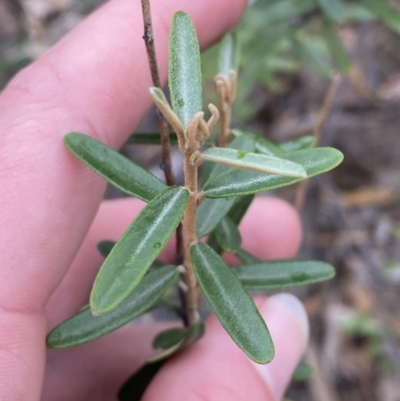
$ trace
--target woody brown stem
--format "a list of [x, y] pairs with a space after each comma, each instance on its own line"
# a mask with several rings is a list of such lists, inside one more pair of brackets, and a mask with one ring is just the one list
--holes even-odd
[[198, 295], [197, 282], [192, 263], [190, 253], [190, 249], [193, 243], [197, 240], [195, 227], [198, 204], [197, 193], [197, 185], [198, 167], [192, 164], [190, 157], [192, 152], [186, 151], [184, 158], [185, 186], [190, 192], [190, 197], [184, 214], [183, 221], [184, 255], [184, 263], [185, 271], [183, 275], [183, 278], [186, 285], [186, 317], [188, 326], [195, 324], [198, 319]]
[[[161, 83], [156, 56], [154, 38], [152, 24], [150, 4], [150, 0], [141, 0], [144, 26], [144, 33], [143, 38], [145, 43], [148, 59], [153, 85], [161, 89]], [[158, 123], [161, 140], [162, 168], [164, 172], [166, 182], [168, 186], [175, 185], [176, 181], [172, 170], [171, 151], [169, 132], [169, 126], [167, 121], [158, 111]], [[179, 266], [184, 258], [183, 229], [182, 224], [180, 224], [176, 231], [176, 261]]]
[[[313, 134], [316, 140], [315, 146], [318, 146], [321, 138], [323, 126], [331, 111], [334, 99], [340, 84], [341, 80], [341, 75], [337, 74], [332, 80], [324, 99], [323, 105], [318, 114], [317, 121], [314, 127]], [[300, 213], [307, 194], [309, 182], [309, 180], [302, 180], [298, 185], [296, 192], [295, 207]]]
[[198, 139], [205, 134], [201, 131], [208, 128], [204, 122], [203, 117], [203, 113], [199, 112], [193, 118], [188, 125], [186, 132], [187, 140], [184, 153], [184, 168], [185, 186], [190, 194], [189, 200], [184, 213], [183, 220], [184, 258], [184, 270], [183, 277], [185, 285], [186, 315], [186, 324], [190, 326], [197, 322], [199, 318], [198, 308], [199, 298], [197, 282], [191, 259], [190, 250], [191, 246], [197, 241], [196, 230], [196, 219], [199, 202], [198, 185], [198, 166], [197, 159], [200, 154], [198, 150], [201, 143]]
[[[144, 25], [144, 33], [143, 38], [145, 43], [152, 80], [154, 86], [161, 89], [161, 84], [156, 56], [153, 32], [151, 16], [150, 0], [141, 0]], [[167, 185], [171, 186], [175, 184], [175, 178], [172, 169], [171, 155], [170, 150], [169, 127], [167, 122], [159, 112], [158, 114], [158, 122], [161, 139], [162, 159], [162, 168], [164, 172]]]

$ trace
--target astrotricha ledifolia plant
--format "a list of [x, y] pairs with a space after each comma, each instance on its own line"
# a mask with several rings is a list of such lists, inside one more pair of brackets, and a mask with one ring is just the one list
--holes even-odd
[[[334, 276], [334, 269], [324, 262], [291, 260], [277, 261], [262, 261], [241, 248], [241, 238], [237, 226], [257, 193], [292, 184], [330, 170], [341, 162], [342, 154], [333, 148], [315, 148], [313, 137], [305, 137], [277, 145], [252, 132], [230, 129], [230, 107], [235, 98], [238, 58], [238, 42], [235, 34], [228, 34], [223, 40], [220, 57], [220, 71], [214, 81], [219, 101], [218, 108], [210, 103], [208, 107], [212, 117], [205, 121], [202, 106], [201, 69], [199, 47], [195, 29], [189, 15], [178, 11], [173, 17], [169, 40], [169, 86], [171, 97], [171, 106], [159, 87], [150, 87], [150, 96], [174, 132], [170, 138], [183, 154], [184, 170], [184, 184], [168, 186], [153, 175], [99, 141], [80, 133], [69, 133], [65, 138], [65, 144], [75, 156], [117, 188], [147, 203], [116, 244], [106, 240], [99, 244], [99, 249], [106, 257], [95, 280], [87, 307], [52, 330], [47, 339], [48, 346], [54, 348], [68, 347], [87, 342], [113, 331], [152, 309], [166, 305], [174, 308], [182, 317], [183, 325], [160, 333], [154, 338], [153, 345], [158, 351], [141, 372], [144, 376], [138, 381], [133, 381], [133, 393], [142, 391], [143, 384], [160, 365], [164, 359], [199, 339], [205, 330], [199, 310], [199, 302], [203, 294], [228, 334], [242, 351], [255, 362], [262, 364], [270, 362], [274, 356], [274, 346], [267, 327], [249, 293], [252, 290], [274, 290], [326, 280]], [[165, 265], [156, 258], [180, 224], [182, 228], [182, 252], [177, 265]], [[243, 263], [229, 268], [220, 255], [224, 252], [234, 253]], [[159, 135], [134, 134], [132, 141], [138, 143], [153, 142]], [[210, 134], [220, 118], [221, 124], [217, 147], [210, 138]], [[204, 183], [199, 190], [198, 169], [204, 163]]]

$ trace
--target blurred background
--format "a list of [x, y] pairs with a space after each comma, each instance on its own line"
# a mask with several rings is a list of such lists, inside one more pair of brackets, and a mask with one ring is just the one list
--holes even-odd
[[[307, 186], [288, 188], [275, 192], [299, 208], [304, 226], [304, 239], [300, 257], [326, 260], [336, 267], [337, 277], [329, 282], [309, 287], [295, 293], [304, 301], [311, 320], [312, 338], [306, 358], [307, 362], [288, 391], [287, 398], [296, 401], [400, 401], [400, 157], [400, 0], [258, 0], [249, 7], [237, 30], [242, 46], [238, 100], [235, 104], [233, 125], [257, 132], [274, 141], [280, 142], [308, 134], [317, 135], [320, 145], [336, 147], [345, 154], [345, 162], [333, 172], [312, 179]], [[102, 2], [98, 0], [0, 0], [0, 88], [4, 87], [13, 75], [40, 55]], [[205, 102], [215, 101], [211, 80], [217, 71], [218, 45], [203, 54], [203, 70], [205, 86]], [[160, 176], [158, 147], [136, 150], [130, 145], [121, 150]], [[154, 126], [151, 112], [138, 131], [152, 131]], [[108, 189], [107, 197], [121, 196], [118, 192]], [[178, 156], [174, 168], [179, 171]]]

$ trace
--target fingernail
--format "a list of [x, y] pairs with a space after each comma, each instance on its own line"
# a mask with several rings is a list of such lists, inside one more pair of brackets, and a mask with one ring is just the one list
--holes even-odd
[[293, 372], [305, 350], [308, 342], [309, 334], [309, 324], [307, 315], [303, 305], [293, 294], [283, 293], [271, 297], [259, 308], [261, 314], [265, 320], [270, 332], [275, 348], [275, 356], [272, 362], [266, 365], [253, 364], [262, 379], [268, 387], [271, 394], [274, 400], [280, 400], [283, 396], [292, 376]]

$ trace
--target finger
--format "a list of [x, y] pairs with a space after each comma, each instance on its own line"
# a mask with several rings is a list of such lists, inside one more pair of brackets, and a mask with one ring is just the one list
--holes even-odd
[[[0, 292], [0, 304], [8, 305], [11, 298], [14, 307], [33, 309], [43, 304], [69, 266], [93, 218], [104, 191], [104, 181], [70, 155], [63, 145], [62, 138], [69, 131], [80, 131], [98, 138], [114, 146], [121, 145], [149, 107], [150, 99], [148, 88], [151, 84], [144, 44], [141, 38], [143, 29], [140, 1], [114, 0], [105, 5], [80, 25], [42, 58], [18, 75], [3, 92], [0, 101], [0, 122], [2, 155], [0, 177], [3, 193], [7, 195], [1, 199], [2, 212], [1, 219], [2, 227], [8, 227], [2, 236], [7, 264], [2, 273], [8, 283]], [[168, 1], [159, 0], [152, 2], [155, 31], [161, 74], [165, 83], [167, 60], [167, 40], [170, 18], [175, 10], [182, 9], [190, 14], [198, 28], [200, 41], [204, 47], [208, 45], [236, 22], [245, 4], [245, 0], [231, 2], [227, 0], [192, 2], [182, 0]], [[18, 271], [13, 266], [25, 266], [29, 258], [29, 266], [18, 280], [12, 279]], [[14, 294], [22, 294], [16, 301]]]
[[[135, 199], [126, 198], [117, 200], [103, 202], [84, 242], [64, 280], [51, 297], [48, 303], [47, 310], [51, 327], [67, 318], [80, 309], [83, 304], [87, 302], [92, 285], [102, 260], [96, 246], [99, 241], [107, 239], [117, 241], [143, 206], [144, 203]], [[291, 257], [297, 252], [301, 238], [301, 228], [298, 215], [294, 208], [281, 199], [269, 197], [259, 197], [254, 200], [240, 226], [240, 230], [243, 238], [244, 248], [265, 259]], [[160, 258], [170, 263], [174, 263], [175, 247], [175, 238], [172, 238], [165, 250], [161, 253]]]
[[163, 367], [150, 386], [142, 401], [162, 400], [167, 401], [188, 399], [192, 401], [246, 400], [259, 401], [277, 401], [281, 399], [294, 370], [304, 351], [308, 340], [308, 323], [305, 311], [300, 302], [293, 296], [289, 294], [281, 294], [259, 303], [260, 311], [268, 326], [275, 346], [275, 359], [268, 365], [259, 365], [249, 360], [230, 338], [214, 316], [208, 322], [205, 336], [197, 343], [171, 360]]
[[44, 384], [41, 401], [86, 401], [90, 400], [103, 401], [112, 401], [117, 400], [117, 394], [118, 390], [127, 378], [144, 364], [154, 352], [151, 343], [157, 333], [178, 323], [164, 322], [147, 324], [141, 323], [128, 325], [116, 331], [90, 343], [62, 350], [49, 350], [47, 358]]
[[[1, 151], [0, 182], [2, 190], [0, 224], [4, 228], [0, 233], [0, 253], [2, 257], [0, 284], [0, 328], [0, 370], [2, 377], [0, 384], [0, 399], [38, 399], [44, 364], [44, 340], [46, 325], [42, 312], [42, 308], [70, 265], [89, 227], [104, 191], [105, 183], [65, 151], [61, 140], [67, 131], [78, 130], [99, 138], [114, 146], [121, 144], [135, 126], [150, 103], [148, 96], [149, 74], [145, 73], [146, 57], [140, 37], [141, 15], [138, 3], [127, 0], [115, 0], [108, 3], [38, 61], [18, 75], [3, 92], [0, 99], [0, 143]], [[164, 78], [166, 67], [166, 33], [172, 11], [182, 9], [190, 13], [199, 29], [201, 43], [206, 46], [234, 23], [245, 5], [245, 1], [228, 2], [228, 0], [192, 2], [180, 0], [166, 2], [159, 0], [152, 3], [158, 41], [160, 67]], [[217, 13], [210, 16], [210, 9]]]

